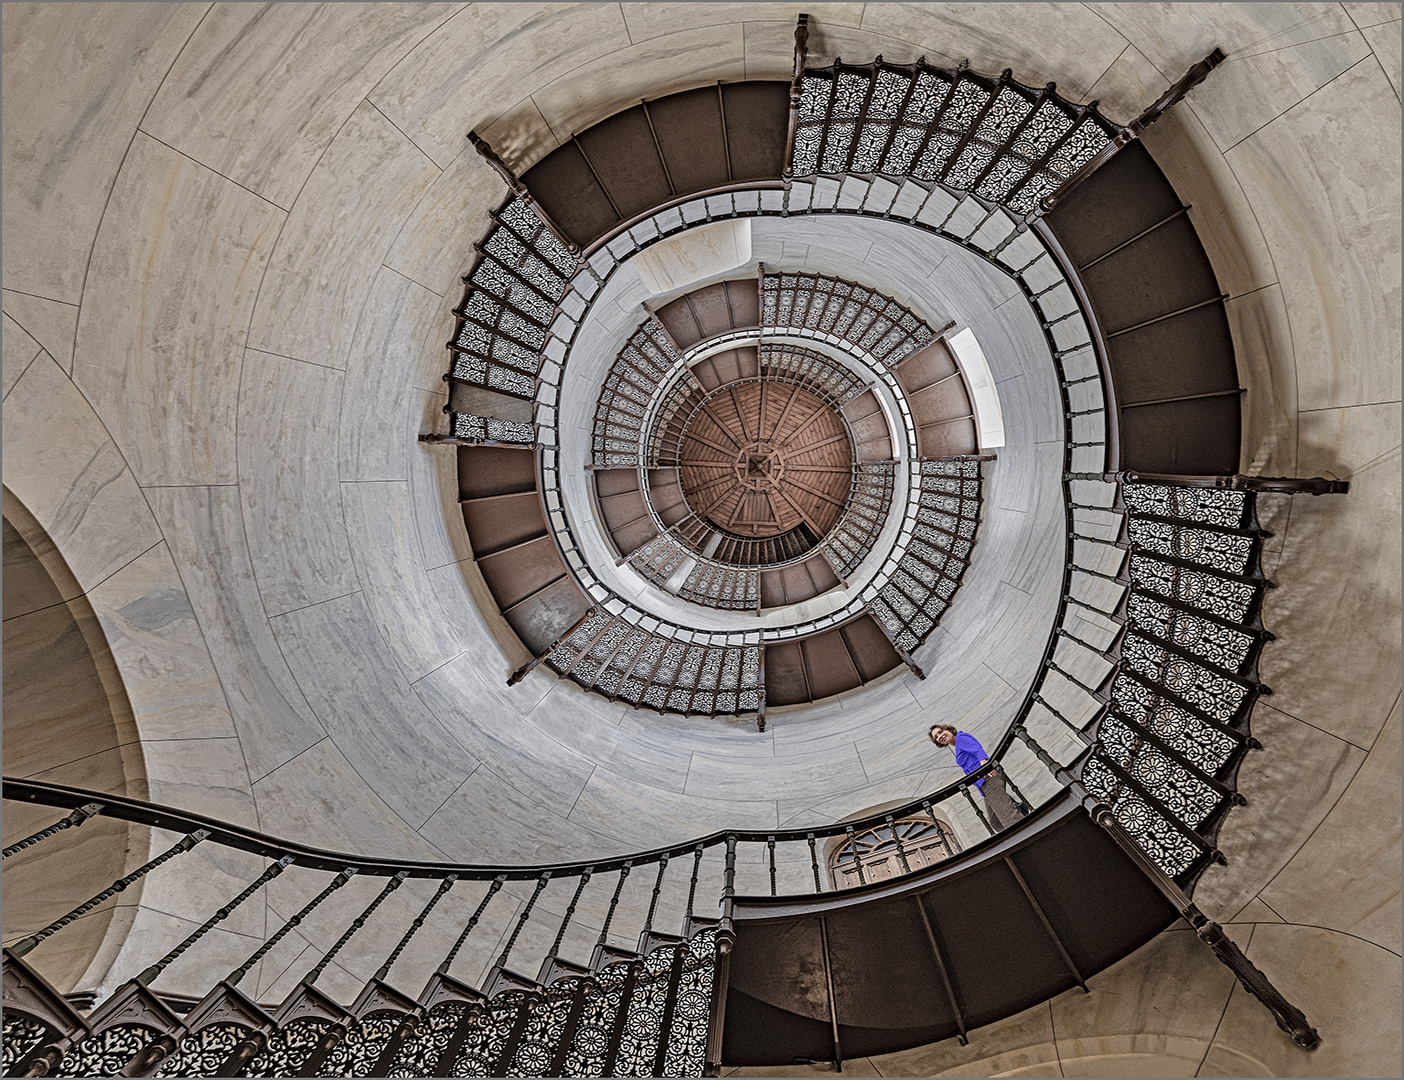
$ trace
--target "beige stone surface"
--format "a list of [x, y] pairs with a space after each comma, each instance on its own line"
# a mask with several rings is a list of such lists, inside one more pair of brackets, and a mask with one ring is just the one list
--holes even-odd
[[[508, 188], [464, 139], [458, 153], [443, 169], [405, 219], [383, 264], [444, 298], [438, 310], [441, 316], [461, 299], [462, 283], [459, 279], [471, 263], [473, 246], [490, 228], [489, 212], [496, 209], [508, 195]], [[434, 350], [452, 337], [452, 318], [443, 331], [418, 357], [431, 382], [437, 384], [446, 360]]]
[[[1088, 980], [1088, 994], [1071, 990], [1052, 1000], [1052, 1023], [1058, 1039], [1059, 1055], [1069, 1076], [1079, 1072], [1067, 1065], [1068, 1059], [1127, 1053], [1171, 1052], [1197, 1046], [1200, 1059], [1214, 1034], [1230, 991], [1235, 984], [1233, 973], [1215, 961], [1204, 944], [1180, 922], [1137, 952]], [[1149, 1037], [1164, 1040], [1159, 1046], [1127, 1045]]]
[[[704, 25], [638, 41], [618, 53], [596, 57], [556, 77], [532, 92], [532, 100], [558, 141], [563, 141], [607, 116], [640, 100], [720, 81], [736, 81], [744, 77], [744, 48], [741, 24]], [[578, 90], [582, 80], [592, 87], [592, 95], [585, 99]]]
[[[6, 290], [3, 294], [3, 312], [44, 348], [68, 373], [72, 374], [72, 361], [79, 309], [77, 305], [30, 294]], [[7, 379], [5, 390], [10, 385]]]
[[247, 762], [250, 778], [256, 782], [327, 735], [313, 714], [279, 650], [258, 595], [236, 486], [153, 489], [148, 495], [171, 552], [179, 567], [188, 600], [207, 643]]
[[364, 598], [404, 678], [412, 683], [464, 653], [467, 642], [459, 630], [451, 610], [442, 604], [433, 579], [419, 564], [414, 546], [408, 484], [399, 481], [366, 481], [343, 484], [343, 508]]
[[7, 130], [2, 228], [5, 234], [4, 288], [75, 305], [81, 300], [91, 250], [111, 189], [139, 123], [159, 85], [208, 8], [199, 4], [115, 4], [94, 8], [18, 2], [4, 7], [4, 125]]
[[6, 396], [38, 356], [44, 351], [39, 342], [6, 313], [0, 317], [0, 341], [3, 345], [3, 368], [0, 377], [3, 381], [0, 391]]
[[[529, 4], [468, 4], [407, 56], [377, 87], [369, 99], [439, 165], [445, 168], [463, 148], [465, 132], [474, 127], [481, 132], [538, 87], [581, 64], [580, 45], [589, 42], [588, 53], [596, 56], [627, 47], [630, 42], [618, 5]], [[525, 168], [539, 153], [522, 163], [519, 151], [509, 142], [507, 146], [493, 145], [510, 165]], [[461, 94], [458, 89], [470, 78], [475, 88], [471, 97]]]
[[1222, 921], [1233, 918], [1305, 843], [1347, 787], [1366, 758], [1362, 749], [1276, 710], [1265, 698], [1254, 713], [1253, 730], [1264, 749], [1250, 753], [1240, 768], [1237, 785], [1249, 803], [1230, 812], [1219, 834], [1217, 845], [1230, 858], [1228, 867], [1212, 866], [1202, 876], [1195, 892], [1195, 901], [1212, 918]]
[[1397, 702], [1389, 721], [1372, 748], [1371, 753], [1333, 808], [1297, 853], [1259, 894], [1273, 912], [1289, 923], [1318, 926], [1360, 937], [1397, 954], [1400, 950], [1400, 783], [1399, 772], [1400, 708]]
[[1323, 1038], [1321, 1047], [1309, 1055], [1296, 1048], [1285, 1034], [1272, 1027], [1260, 1003], [1236, 986], [1200, 1075], [1348, 1076], [1380, 1074], [1399, 1058], [1399, 955], [1354, 937], [1315, 927], [1258, 925], [1246, 950], [1249, 959], [1268, 973], [1280, 991], [1306, 1014]]
[[1202, 86], [1188, 98], [1211, 132], [1223, 152], [1342, 73], [1366, 54], [1369, 48], [1342, 7], [1328, 4], [1286, 3], [1268, 5], [1218, 4], [1204, 8], [1188, 19], [1177, 5], [1112, 4], [1098, 5], [1099, 14], [1133, 41], [1168, 79], [1177, 79], [1217, 45], [1228, 57], [1214, 73], [1214, 92], [1208, 94]]
[[316, 165], [279, 236], [264, 281], [249, 333], [249, 344], [261, 350], [335, 368], [344, 368], [375, 269], [383, 262], [402, 221], [441, 171], [368, 102], [362, 101], [348, 118]]
[[216, 5], [210, 10], [169, 72], [142, 123], [142, 130], [279, 207], [290, 209], [319, 161], [358, 104], [397, 63], [457, 7], [444, 3], [397, 5]]
[[1280, 213], [1258, 215], [1269, 241], [1291, 320], [1293, 347], [1296, 354], [1299, 408], [1312, 409], [1400, 400], [1399, 364], [1386, 361], [1400, 355], [1398, 241], [1400, 229], [1398, 126], [1383, 126], [1371, 140], [1346, 137], [1344, 117], [1367, 113], [1398, 114], [1398, 100], [1377, 67], [1361, 64], [1312, 96], [1310, 106], [1296, 106], [1235, 147], [1226, 157], [1253, 204], [1279, 205]]
[[1399, 23], [1397, 22], [1366, 28], [1362, 32], [1395, 92], [1396, 98], [1400, 96], [1401, 78], [1401, 40]]
[[[1290, 353], [1291, 331], [1287, 306], [1280, 286], [1275, 283], [1229, 299], [1224, 306], [1234, 341], [1240, 384], [1249, 388], [1242, 398], [1241, 468], [1250, 475], [1297, 475], [1298, 418], [1295, 369], [1281, 360]], [[1288, 500], [1265, 499], [1260, 504], [1260, 516], [1283, 509]]]
[[240, 472], [239, 491], [246, 533], [262, 603], [270, 616], [354, 592], [357, 587], [341, 505], [335, 449], [344, 376], [339, 370], [250, 349], [245, 356], [239, 420]]
[[[1399, 405], [1389, 404], [1301, 413], [1298, 470], [1301, 475], [1334, 475], [1351, 480], [1350, 494], [1324, 499], [1294, 498], [1275, 577], [1280, 586], [1266, 600], [1264, 621], [1279, 637], [1265, 649], [1259, 666], [1264, 680], [1277, 692], [1269, 704], [1368, 749], [1394, 705], [1400, 689], [1398, 675], [1399, 637], [1400, 420]], [[1371, 671], [1372, 677], [1362, 681], [1350, 672]], [[1341, 700], [1351, 700], [1352, 708], [1340, 709]]]
[[989, 1076], [1021, 1069], [1056, 1067], [1057, 1055], [1053, 1020], [1049, 1005], [1043, 1004], [1029, 1009], [1010, 1018], [969, 1032], [969, 1044], [963, 1047], [954, 1039], [898, 1053], [876, 1056], [871, 1060], [882, 1076]]
[[160, 535], [127, 464], [92, 407], [58, 365], [46, 355], [31, 364], [4, 400], [4, 484], [36, 519], [66, 559], [81, 588], [90, 589], [160, 541]]
[[94, 248], [74, 354], [74, 381], [105, 420], [140, 484], [154, 486], [233, 483], [236, 478], [235, 425], [243, 346], [265, 267], [286, 215], [235, 184], [146, 135], [138, 133], [119, 174]]
[[357, 333], [346, 356], [339, 438], [339, 476], [342, 482], [408, 480], [410, 469], [409, 458], [416, 450], [414, 439], [421, 427], [421, 388], [440, 376], [447, 350], [437, 349], [450, 335], [437, 333], [448, 300], [395, 271], [384, 267], [377, 272]]

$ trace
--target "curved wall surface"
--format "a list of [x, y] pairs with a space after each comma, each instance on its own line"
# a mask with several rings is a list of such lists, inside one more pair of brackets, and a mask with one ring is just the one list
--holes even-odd
[[[827, 821], [943, 783], [956, 771], [923, 741], [928, 716], [996, 736], [1026, 689], [1056, 592], [1056, 545], [1016, 541], [1056, 521], [1057, 430], [1047, 370], [1019, 350], [1021, 305], [928, 277], [953, 318], [966, 303], [999, 386], [1009, 444], [990, 469], [982, 541], [956, 607], [919, 656], [931, 679], [894, 675], [838, 701], [775, 718], [763, 736], [748, 723], [664, 718], [596, 700], [540, 671], [509, 691], [504, 679], [526, 656], [492, 610], [462, 527], [452, 454], [413, 441], [443, 423], [445, 351], [464, 270], [505, 188], [462, 137], [474, 128], [520, 173], [572, 134], [640, 99], [723, 80], [788, 78], [796, 5], [9, 5], [4, 10], [4, 484], [53, 540], [100, 621], [131, 699], [151, 798], [339, 849], [524, 861], [616, 851], [719, 827]], [[1348, 497], [1261, 500], [1274, 510], [1265, 679], [1276, 691], [1255, 716], [1262, 750], [1240, 775], [1250, 805], [1232, 814], [1219, 840], [1232, 864], [1206, 873], [1197, 896], [1319, 1027], [1326, 1044], [1311, 1058], [1292, 1049], [1208, 955], [1173, 930], [1096, 980], [1091, 998], [1060, 999], [972, 1037], [875, 1063], [886, 1074], [964, 1070], [1369, 1073], [1397, 1064], [1399, 999], [1399, 5], [831, 5], [811, 6], [810, 62], [882, 56], [1014, 72], [1127, 121], [1215, 44], [1230, 58], [1144, 139], [1186, 203], [1226, 294], [1245, 394], [1243, 468], [1256, 474], [1349, 477]], [[259, 872], [256, 863], [196, 850], [180, 874], [149, 881], [119, 972], [148, 961], [142, 942], [216, 906]], [[217, 939], [232, 957], [288, 912], [275, 889], [266, 910], [252, 904]], [[876, 245], [843, 249], [877, 284], [905, 278]], [[776, 262], [846, 273], [838, 253], [783, 244]]]

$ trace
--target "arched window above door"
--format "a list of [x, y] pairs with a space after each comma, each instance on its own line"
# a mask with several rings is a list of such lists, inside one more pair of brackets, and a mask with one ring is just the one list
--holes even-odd
[[947, 859], [963, 849], [951, 826], [923, 817], [910, 817], [862, 830], [833, 850], [829, 858], [829, 873], [834, 889], [842, 889], [895, 877], [905, 874], [901, 856], [905, 854], [907, 866], [914, 871]]

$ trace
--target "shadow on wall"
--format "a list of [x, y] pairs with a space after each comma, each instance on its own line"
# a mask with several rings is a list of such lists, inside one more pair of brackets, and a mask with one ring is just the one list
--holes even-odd
[[[98, 619], [49, 537], [9, 490], [4, 491], [3, 654], [3, 773], [147, 799], [141, 750], [130, 705]], [[108, 886], [144, 860], [127, 856], [147, 851], [149, 830], [100, 816], [6, 860], [4, 881], [3, 938], [5, 945], [44, 926]], [[140, 881], [125, 891], [121, 904], [105, 904], [60, 936], [44, 941], [27, 959], [63, 992], [92, 983], [112, 961], [131, 922], [142, 890]], [[4, 815], [4, 843], [8, 845], [49, 826], [64, 815], [51, 808], [8, 803]]]

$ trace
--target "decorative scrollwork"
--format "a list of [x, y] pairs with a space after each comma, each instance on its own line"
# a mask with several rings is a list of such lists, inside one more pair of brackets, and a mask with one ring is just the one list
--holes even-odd
[[617, 1013], [620, 1006], [624, 984], [627, 978], [630, 962], [624, 961], [607, 966], [594, 977], [586, 988], [581, 1016], [564, 1063], [563, 1075], [576, 1076], [602, 1076]]
[[662, 1024], [672, 963], [679, 946], [666, 946], [657, 949], [644, 959], [631, 996], [613, 1072], [615, 1076], [653, 1076], [655, 1058], [663, 1035]]
[[1198, 848], [1168, 822], [1164, 814], [1120, 781], [1108, 766], [1095, 755], [1085, 761], [1081, 779], [1089, 791], [1108, 804], [1118, 822], [1167, 875], [1174, 877], [1188, 869], [1199, 855]]
[[493, 999], [471, 1020], [468, 1034], [450, 1075], [457, 1077], [489, 1077], [495, 1075], [512, 1030], [523, 1008], [527, 1007], [528, 996], [526, 992], [513, 990], [502, 993]]
[[403, 1019], [403, 1013], [387, 1010], [372, 1013], [350, 1028], [345, 1036], [329, 1054], [323, 1068], [324, 1075], [343, 1077], [368, 1077]]
[[1104, 752], [1131, 774], [1146, 792], [1157, 800], [1166, 811], [1191, 828], [1198, 827], [1224, 801], [1219, 792], [1140, 736], [1132, 727], [1115, 715], [1105, 718], [1099, 730], [1100, 739]]
[[1255, 638], [1251, 634], [1169, 606], [1143, 594], [1132, 592], [1127, 601], [1128, 624], [1137, 630], [1191, 652], [1212, 665], [1234, 674], [1241, 673], [1253, 649]]
[[6, 1010], [3, 1015], [3, 1074], [12, 1075], [20, 1063], [33, 1051], [57, 1035], [48, 1026], [30, 1017]]
[[105, 1030], [80, 1042], [65, 1054], [55, 1075], [76, 1077], [113, 1076], [117, 1074], [158, 1036], [159, 1032], [147, 1026], [134, 1024], [121, 1024]]
[[1246, 528], [1250, 506], [1248, 493], [1228, 490], [1127, 483], [1122, 488], [1124, 502], [1133, 514], [1152, 515], [1229, 528]]
[[1168, 691], [1217, 720], [1228, 721], [1234, 717], [1248, 694], [1245, 687], [1202, 665], [1170, 653], [1154, 642], [1129, 632], [1123, 640], [1122, 658], [1133, 669], [1153, 683], [1164, 686]]
[[162, 1064], [156, 1075], [162, 1077], [189, 1077], [214, 1075], [252, 1030], [246, 1026], [234, 1023], [219, 1023], [207, 1026], [182, 1040], [176, 1050]]
[[398, 1049], [394, 1061], [386, 1072], [387, 1077], [402, 1078], [434, 1075], [437, 1064], [468, 1008], [464, 1002], [448, 1001], [434, 1006], [419, 1022], [413, 1035]]
[[716, 963], [716, 935], [714, 930], [706, 929], [698, 933], [687, 943], [670, 1026], [667, 1035], [667, 1050], [662, 1075], [666, 1077], [697, 1076], [702, 1074], [706, 1063], [706, 1049]]
[[271, 1033], [266, 1048], [239, 1075], [250, 1077], [273, 1077], [297, 1075], [332, 1023], [324, 1019], [304, 1017], [293, 1020]]

